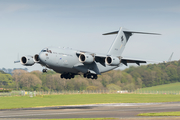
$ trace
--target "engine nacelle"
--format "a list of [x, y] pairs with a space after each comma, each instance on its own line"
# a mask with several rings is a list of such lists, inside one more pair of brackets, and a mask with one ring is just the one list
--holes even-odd
[[40, 62], [39, 55], [37, 54], [35, 54], [33, 58], [33, 59], [35, 63], [39, 63]]
[[93, 62], [94, 61], [94, 57], [92, 55], [88, 54], [80, 54], [79, 56], [79, 60], [81, 63], [85, 63], [89, 64]]
[[33, 64], [35, 63], [32, 56], [24, 56], [22, 57], [21, 57], [20, 61], [22, 65], [29, 66], [35, 65]]
[[112, 66], [118, 66], [119, 65], [121, 60], [117, 57], [113, 57], [107, 56], [109, 57], [106, 57], [105, 61], [107, 65]]

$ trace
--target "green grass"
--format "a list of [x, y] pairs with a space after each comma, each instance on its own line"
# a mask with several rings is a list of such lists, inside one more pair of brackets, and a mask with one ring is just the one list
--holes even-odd
[[[42, 119], [45, 120], [116, 120], [116, 118], [68, 118], [66, 119]], [[37, 120], [43, 120], [41, 119], [34, 119]]]
[[21, 108], [37, 107], [46, 106], [55, 106], [74, 105], [94, 104], [105, 103], [142, 103], [161, 102], [175, 102], [180, 101], [180, 95], [172, 95], [154, 94], [67, 94], [63, 95], [48, 95], [32, 97], [32, 98], [28, 96], [20, 96], [4, 97], [0, 97], [0, 109], [4, 109]]
[[180, 116], [180, 111], [176, 111], [178, 112], [167, 112], [153, 113], [143, 113], [137, 115], [139, 116]]
[[180, 82], [176, 82], [178, 83], [173, 83], [161, 85], [150, 87], [139, 89], [140, 92], [141, 90], [144, 91], [151, 91], [149, 90], [154, 91], [152, 90], [157, 91], [180, 91]]

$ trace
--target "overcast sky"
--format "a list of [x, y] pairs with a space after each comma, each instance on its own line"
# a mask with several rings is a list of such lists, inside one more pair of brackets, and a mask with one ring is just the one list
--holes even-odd
[[[20, 64], [14, 64], [14, 59], [16, 61], [19, 53], [19, 58], [24, 55], [33, 55], [40, 52], [45, 46], [53, 46], [70, 47], [76, 49], [102, 53], [106, 54], [116, 35], [104, 36], [101, 34], [118, 30], [120, 27], [124, 27], [130, 30], [137, 31], [161, 33], [161, 36], [134, 34], [129, 40], [123, 53], [123, 56], [150, 60], [163, 61], [167, 60], [172, 52], [174, 53], [172, 60], [180, 60], [180, 34], [179, 36], [180, 28], [180, 0], [89, 0], [91, 1], [83, 0], [8, 0], [0, 0], [0, 45], [1, 43], [0, 52], [1, 57], [0, 62], [0, 68], [26, 68]], [[35, 70], [40, 70], [43, 68], [39, 65], [35, 65], [31, 67], [27, 67], [30, 71]]]

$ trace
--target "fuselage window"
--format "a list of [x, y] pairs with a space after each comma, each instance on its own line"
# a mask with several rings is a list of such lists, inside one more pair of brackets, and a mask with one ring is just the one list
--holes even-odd
[[52, 51], [50, 50], [47, 51], [50, 53], [52, 53]]

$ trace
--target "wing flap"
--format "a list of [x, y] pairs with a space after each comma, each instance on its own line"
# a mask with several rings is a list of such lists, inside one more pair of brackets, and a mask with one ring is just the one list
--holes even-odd
[[127, 63], [137, 63], [135, 64], [140, 65], [140, 63], [147, 63], [147, 62], [143, 60], [139, 60], [127, 59], [123, 59], [122, 57], [121, 62], [122, 63], [127, 66]]

